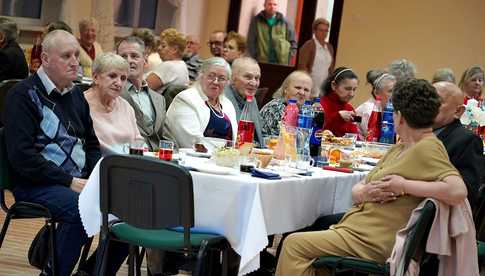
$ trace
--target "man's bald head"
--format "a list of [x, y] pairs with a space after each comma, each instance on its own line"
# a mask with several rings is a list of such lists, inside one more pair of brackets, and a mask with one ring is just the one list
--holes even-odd
[[460, 118], [464, 111], [464, 95], [460, 88], [456, 84], [448, 82], [442, 81], [433, 84], [437, 91], [442, 101], [439, 113], [435, 119], [434, 128], [439, 128], [449, 124], [455, 120]]

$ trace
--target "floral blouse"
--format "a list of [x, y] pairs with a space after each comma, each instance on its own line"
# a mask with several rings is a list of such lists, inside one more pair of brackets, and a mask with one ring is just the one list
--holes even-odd
[[279, 124], [283, 117], [285, 107], [285, 103], [284, 99], [274, 99], [269, 102], [262, 108], [260, 112], [262, 123], [262, 136], [278, 136], [280, 131]]

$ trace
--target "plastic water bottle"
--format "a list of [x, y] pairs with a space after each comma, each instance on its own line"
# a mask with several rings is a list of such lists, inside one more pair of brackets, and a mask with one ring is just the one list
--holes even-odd
[[379, 142], [384, 143], [393, 144], [394, 142], [395, 135], [394, 126], [393, 115], [394, 111], [393, 106], [391, 101], [388, 101], [382, 115], [382, 119], [381, 134], [379, 141]]
[[252, 119], [252, 114], [258, 111], [253, 110], [254, 106], [252, 103], [254, 97], [250, 95], [246, 97], [246, 101], [238, 123], [238, 131], [236, 143], [236, 147], [238, 148], [242, 145], [246, 143], [252, 144], [253, 142], [255, 125]]
[[312, 132], [313, 123], [313, 119], [314, 113], [313, 115], [312, 101], [305, 101], [304, 105], [301, 108], [300, 113], [298, 117], [298, 128], [297, 145], [297, 149], [298, 153], [302, 155], [309, 156], [310, 154], [310, 139]]
[[314, 117], [313, 120], [313, 126], [312, 133], [310, 139], [310, 155], [314, 157], [316, 156], [320, 156], [321, 138], [321, 134], [323, 130], [324, 118], [324, 111], [320, 103], [320, 99], [321, 98], [317, 97], [314, 99], [313, 106]]
[[298, 127], [302, 128], [306, 128], [309, 129], [313, 127], [313, 122], [314, 112], [312, 106], [312, 102], [307, 100], [301, 108], [298, 118]]
[[367, 131], [366, 141], [371, 142], [377, 142], [379, 139], [381, 132], [381, 126], [382, 112], [381, 101], [380, 97], [376, 97], [376, 101], [375, 103], [368, 122]]
[[288, 104], [285, 108], [284, 112], [283, 121], [286, 126], [295, 127], [297, 127], [299, 110], [297, 104], [297, 100], [295, 99], [288, 99]]

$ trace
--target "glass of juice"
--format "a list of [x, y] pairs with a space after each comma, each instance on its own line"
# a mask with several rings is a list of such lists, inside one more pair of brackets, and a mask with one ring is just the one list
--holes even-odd
[[166, 161], [171, 161], [172, 159], [173, 152], [174, 148], [174, 144], [172, 141], [166, 140], [161, 140], [159, 144], [159, 159]]
[[143, 156], [143, 154], [145, 150], [146, 145], [144, 140], [137, 139], [129, 143], [129, 154], [132, 155], [138, 155]]

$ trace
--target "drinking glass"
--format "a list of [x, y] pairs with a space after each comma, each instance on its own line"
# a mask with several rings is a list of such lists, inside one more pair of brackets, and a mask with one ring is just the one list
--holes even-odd
[[174, 149], [174, 142], [167, 140], [161, 140], [159, 143], [159, 159], [166, 161], [171, 161]]
[[130, 142], [129, 149], [129, 154], [132, 155], [138, 155], [143, 156], [143, 153], [145, 150], [146, 145], [144, 140], [139, 139], [133, 140], [135, 141]]

